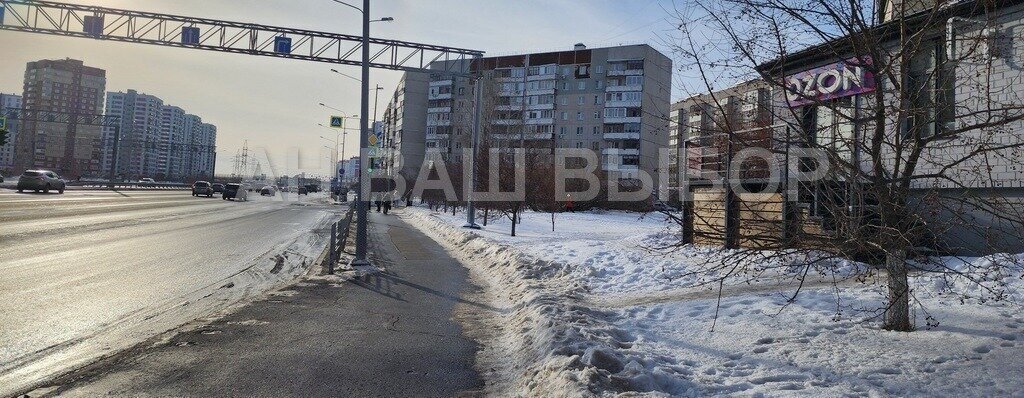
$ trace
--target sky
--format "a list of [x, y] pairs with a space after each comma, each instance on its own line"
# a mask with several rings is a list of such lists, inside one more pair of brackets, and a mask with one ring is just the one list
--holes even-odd
[[[5, 54], [0, 62], [0, 92], [21, 94], [26, 62], [44, 59], [74, 58], [107, 71], [107, 91], [136, 90], [159, 97], [218, 126], [218, 175], [232, 172], [231, 159], [247, 140], [250, 151], [266, 152], [274, 162], [282, 162], [288, 148], [298, 147], [304, 162], [327, 159], [336, 134], [317, 125], [338, 112], [318, 106], [321, 102], [352, 114], [359, 114], [359, 82], [330, 72], [333, 67], [348, 75], [359, 76], [358, 67], [147, 45], [83, 39], [0, 30], [0, 47]], [[372, 18], [393, 17], [395, 22], [373, 24], [370, 36], [481, 50], [489, 56], [541, 51], [569, 50], [578, 41], [592, 48], [622, 44], [648, 43], [672, 58], [664, 43], [673, 34], [672, 0], [372, 0], [371, 11]], [[61, 0], [72, 3], [281, 26], [357, 35], [362, 32], [359, 12], [328, 0]], [[371, 70], [371, 85], [382, 85], [378, 113], [382, 112], [402, 72]], [[357, 155], [357, 145], [347, 145], [345, 157]], [[349, 132], [348, 144], [359, 139]], [[673, 101], [684, 95], [677, 89]]]

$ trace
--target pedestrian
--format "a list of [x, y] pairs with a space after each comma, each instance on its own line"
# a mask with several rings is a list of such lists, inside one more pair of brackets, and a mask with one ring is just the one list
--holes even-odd
[[571, 198], [571, 194], [567, 194], [565, 209], [569, 212], [574, 213], [574, 204]]
[[392, 206], [392, 199], [390, 198], [386, 198], [383, 202], [383, 214], [387, 215], [390, 210]]
[[379, 193], [378, 195], [377, 193], [375, 202], [376, 206], [376, 212], [380, 213], [382, 209], [382, 201]]

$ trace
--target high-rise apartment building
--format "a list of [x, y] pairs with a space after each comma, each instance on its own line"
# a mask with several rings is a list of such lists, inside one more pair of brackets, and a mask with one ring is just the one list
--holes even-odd
[[[17, 134], [19, 120], [13, 118], [6, 120], [6, 128], [8, 132], [7, 144], [0, 146], [0, 170], [5, 170], [9, 169], [13, 166], [14, 154], [14, 144]], [[0, 94], [0, 115], [6, 115], [9, 110], [16, 110], [22, 108], [22, 97], [14, 94]]]
[[[17, 173], [29, 168], [44, 168], [56, 171], [67, 178], [75, 178], [85, 176], [100, 176], [102, 172], [102, 160], [101, 126], [82, 124], [75, 118], [52, 121], [24, 120], [19, 127], [19, 137], [15, 144], [13, 171]], [[78, 114], [98, 115], [103, 113], [103, 100], [106, 84], [105, 70], [85, 66], [80, 60], [65, 59], [61, 60], [43, 60], [28, 63], [24, 79], [23, 108], [33, 110]]]
[[[474, 80], [445, 72], [453, 70], [480, 72], [482, 92], [481, 143], [493, 147], [525, 147], [529, 150], [548, 150], [555, 148], [585, 148], [597, 152], [601, 163], [599, 168], [613, 178], [627, 179], [636, 178], [640, 170], [648, 172], [658, 186], [658, 152], [669, 144], [668, 122], [671, 86], [671, 60], [648, 45], [633, 45], [591, 49], [579, 44], [569, 51], [482, 58], [478, 61], [441, 61], [432, 63], [426, 95], [410, 95], [409, 82], [414, 74], [406, 73], [405, 93], [395, 92], [404, 107], [403, 126], [408, 126], [410, 109], [425, 115], [424, 150], [426, 158], [459, 159], [463, 148], [470, 145], [473, 126]], [[418, 147], [410, 146], [406, 152], [418, 151]], [[417, 156], [402, 154], [406, 159]]]
[[[121, 116], [120, 137], [117, 141], [117, 177], [131, 179], [147, 177], [162, 180], [182, 181], [212, 177], [213, 157], [216, 135], [216, 126], [204, 124], [199, 116], [189, 114], [182, 108], [166, 104], [158, 97], [141, 93], [133, 89], [126, 92], [111, 92], [107, 94], [107, 115]], [[114, 127], [104, 128], [104, 163], [108, 170], [114, 151]]]
[[416, 176], [424, 159], [427, 121], [427, 97], [431, 74], [425, 73], [409, 72], [404, 74], [395, 90], [382, 118], [384, 133], [383, 147], [390, 150], [386, 156], [385, 162], [389, 170], [393, 172], [402, 172], [409, 176]]
[[[160, 154], [163, 101], [158, 97], [141, 93], [129, 89], [127, 92], [107, 92], [107, 114], [121, 117], [120, 137], [117, 141], [117, 151], [116, 175], [122, 178], [136, 179], [145, 177], [156, 178], [160, 168]], [[110, 154], [104, 157], [109, 159], [114, 153], [113, 127], [104, 128], [106, 138], [112, 138], [104, 140], [104, 151]]]

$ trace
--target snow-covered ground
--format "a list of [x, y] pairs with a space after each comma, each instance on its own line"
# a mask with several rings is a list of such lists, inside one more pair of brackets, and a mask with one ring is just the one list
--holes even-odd
[[[699, 280], [686, 272], [709, 258], [725, 255], [719, 250], [689, 246], [659, 251], [675, 237], [664, 216], [614, 212], [557, 214], [552, 232], [550, 214], [528, 213], [512, 238], [508, 219], [494, 220], [482, 231], [463, 230], [464, 215], [439, 214], [420, 208], [408, 208], [402, 216], [449, 247], [467, 263], [477, 277], [509, 311], [493, 324], [501, 330], [485, 346], [480, 365], [498, 368], [489, 378], [490, 393], [513, 395], [613, 395], [617, 393], [682, 396], [731, 395], [896, 396], [1024, 396], [1024, 317], [1020, 305], [1024, 284], [1019, 271], [987, 276], [989, 283], [1007, 288], [1010, 300], [986, 303], [946, 293], [949, 281], [930, 277], [913, 278], [917, 332], [903, 333], [880, 330], [876, 316], [885, 297], [881, 282], [869, 278], [862, 282], [809, 284], [793, 304], [785, 305], [793, 287], [768, 277], [724, 288], [720, 303], [718, 289], [689, 287]], [[1023, 255], [972, 259], [943, 259], [947, 266], [963, 270], [992, 261], [1022, 263]], [[986, 290], [962, 281], [951, 290], [961, 293], [982, 293]], [[842, 275], [860, 265], [842, 261], [830, 270]]]

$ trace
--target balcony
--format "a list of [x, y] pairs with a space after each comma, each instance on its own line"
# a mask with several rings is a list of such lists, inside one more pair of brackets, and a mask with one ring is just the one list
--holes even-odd
[[557, 73], [551, 73], [549, 74], [537, 75], [529, 76], [527, 77], [527, 81], [549, 80], [553, 80], [557, 79]]
[[627, 108], [638, 108], [642, 106], [642, 100], [628, 101], [608, 101], [606, 100], [604, 105], [608, 108], [624, 107]]
[[518, 118], [514, 119], [495, 119], [492, 123], [492, 124], [497, 125], [518, 125], [523, 123], [521, 122], [523, 122], [521, 118]]
[[643, 75], [644, 73], [643, 69], [628, 69], [626, 70], [611, 70], [607, 71], [607, 76], [622, 76], [639, 75]]
[[432, 81], [429, 83], [430, 87], [450, 86], [454, 83], [452, 79], [445, 79], [447, 80], [442, 80]]
[[609, 124], [637, 123], [641, 123], [641, 119], [640, 115], [635, 117], [604, 117], [604, 123]]
[[436, 133], [434, 134], [427, 134], [426, 133], [425, 138], [427, 141], [431, 141], [446, 140], [450, 138], [450, 134], [448, 133]]
[[507, 105], [497, 105], [493, 108], [498, 111], [520, 111], [524, 110], [522, 105], [514, 104], [509, 104]]
[[537, 104], [527, 105], [526, 109], [529, 110], [554, 110], [554, 106], [553, 102], [548, 104]]
[[429, 120], [428, 118], [427, 125], [428, 126], [451, 126], [451, 121], [449, 120]]
[[609, 162], [604, 163], [604, 170], [608, 171], [619, 172], [623, 172], [630, 173], [628, 172], [636, 173], [640, 170], [638, 165], [624, 165], [614, 162], [609, 161]]
[[429, 113], [450, 113], [452, 108], [449, 106], [447, 107], [438, 107], [428, 108], [427, 111]]
[[443, 93], [430, 92], [428, 95], [428, 100], [437, 100], [450, 99], [453, 97], [452, 96], [451, 92]]
[[525, 122], [526, 125], [549, 125], [554, 123], [554, 118], [533, 118], [531, 119], [526, 119]]
[[551, 133], [530, 133], [521, 135], [518, 133], [513, 133], [509, 134], [495, 134], [490, 137], [497, 140], [517, 140], [521, 139], [528, 140], [552, 140], [555, 134]]
[[620, 92], [639, 91], [643, 91], [643, 85], [617, 85], [615, 86], [606, 86], [605, 92]]
[[628, 155], [638, 156], [640, 153], [639, 149], [634, 149], [612, 148], [607, 148], [602, 150], [602, 155], [607, 156], [612, 156], [612, 157]]
[[555, 91], [554, 87], [549, 89], [544, 89], [526, 90], [526, 95], [530, 96], [539, 95], [555, 95]]
[[613, 133], [604, 133], [603, 138], [606, 140], [639, 140], [641, 133], [639, 132], [615, 132]]

